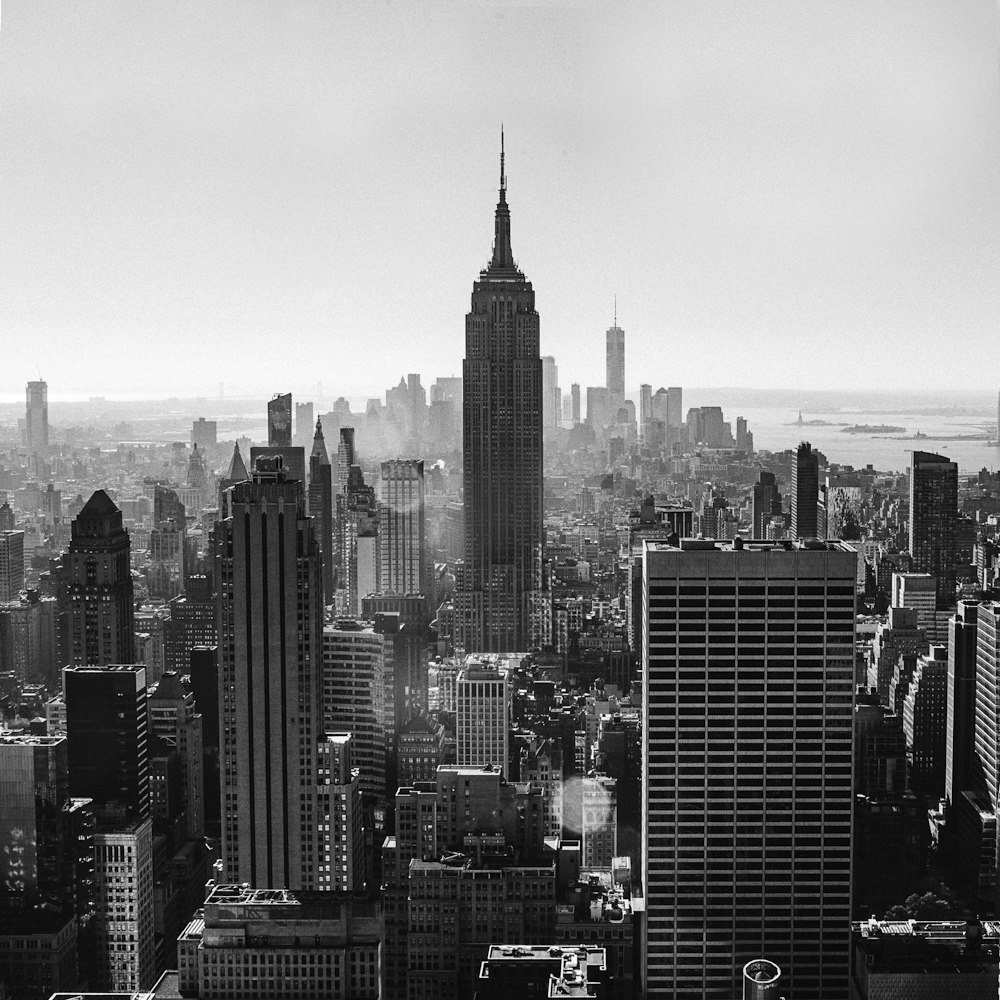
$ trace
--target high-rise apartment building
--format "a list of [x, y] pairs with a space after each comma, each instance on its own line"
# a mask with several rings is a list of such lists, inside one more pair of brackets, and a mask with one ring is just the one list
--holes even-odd
[[292, 395], [288, 394], [277, 394], [267, 403], [268, 427], [268, 447], [291, 447], [293, 434], [292, 413]]
[[334, 513], [332, 468], [325, 443], [321, 421], [317, 419], [309, 462], [308, 511], [313, 519], [322, 558], [323, 599], [325, 603], [332, 602], [334, 594], [335, 571], [334, 536]]
[[819, 532], [818, 517], [819, 487], [819, 478], [818, 455], [813, 451], [810, 442], [803, 442], [798, 446], [792, 467], [791, 506], [791, 531], [794, 538], [810, 538], [817, 537]]
[[512, 253], [503, 154], [501, 150], [500, 193], [495, 215], [495, 236], [492, 259], [474, 284], [470, 310], [466, 318], [466, 351], [463, 366], [463, 398], [465, 557], [462, 578], [462, 613], [468, 618], [467, 637], [469, 650], [524, 650], [528, 631], [528, 594], [541, 588], [543, 543], [542, 368], [539, 351], [539, 323], [532, 286], [515, 264]]
[[378, 534], [380, 550], [379, 588], [384, 593], [412, 594], [425, 593], [428, 582], [425, 539], [424, 461], [416, 459], [394, 459], [381, 462], [379, 506], [378, 504]]
[[96, 490], [71, 524], [71, 542], [63, 557], [70, 635], [69, 652], [74, 665], [100, 665], [130, 663], [134, 658], [134, 618], [129, 535], [123, 525], [121, 512], [104, 490]]
[[24, 531], [0, 530], [0, 603], [17, 601], [24, 586], [25, 574], [24, 551]]
[[229, 517], [216, 524], [215, 557], [222, 735], [222, 853], [226, 880], [276, 888], [311, 888], [316, 886], [319, 841], [314, 818], [317, 780], [317, 744], [322, 735], [322, 600], [321, 559], [312, 521], [306, 514], [303, 483], [287, 479], [280, 459], [259, 459], [250, 481], [232, 487]]
[[644, 543], [643, 764], [642, 842], [646, 929], [647, 996], [652, 1000], [729, 1000], [739, 992], [739, 967], [763, 953], [773, 958], [786, 974], [789, 995], [834, 1000], [847, 996], [851, 873], [852, 741], [856, 552], [843, 543], [804, 542], [793, 545], [682, 539], [677, 547], [657, 540]]
[[509, 773], [510, 694], [507, 673], [495, 665], [470, 658], [458, 675], [456, 723], [457, 741], [457, 762], [459, 766], [493, 766], [503, 775]]
[[954, 606], [957, 562], [956, 533], [958, 514], [958, 468], [956, 463], [940, 455], [918, 451], [913, 451], [911, 457], [909, 499], [910, 503], [909, 545], [915, 571], [930, 573], [937, 581], [937, 600], [939, 609], [948, 609]]
[[131, 819], [143, 819], [149, 814], [150, 802], [148, 763], [148, 710], [145, 666], [137, 665], [68, 666], [62, 671], [66, 708], [66, 726], [70, 767], [70, 792], [72, 796], [92, 799], [97, 812], [122, 812]]
[[608, 390], [612, 412], [624, 404], [625, 390], [625, 337], [624, 332], [617, 324], [616, 319], [614, 325], [606, 331], [606, 386]]
[[48, 447], [49, 438], [47, 384], [44, 380], [27, 382], [26, 392], [25, 443], [29, 452]]

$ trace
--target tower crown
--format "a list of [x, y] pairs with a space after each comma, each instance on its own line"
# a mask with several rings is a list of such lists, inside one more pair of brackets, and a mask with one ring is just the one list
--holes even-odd
[[500, 181], [499, 198], [495, 214], [495, 234], [492, 258], [488, 267], [484, 273], [484, 277], [520, 277], [512, 256], [510, 233], [510, 214], [506, 199], [506, 182], [504, 142], [503, 130], [501, 130]]

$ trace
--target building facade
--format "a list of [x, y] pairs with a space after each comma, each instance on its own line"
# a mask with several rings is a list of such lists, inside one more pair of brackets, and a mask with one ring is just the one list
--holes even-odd
[[652, 1000], [728, 1000], [739, 993], [739, 967], [764, 953], [786, 970], [790, 995], [837, 999], [847, 994], [849, 944], [852, 790], [852, 733], [856, 552], [842, 543], [805, 542], [791, 548], [765, 543], [690, 541], [645, 543], [642, 757], [643, 761], [642, 843], [646, 928], [647, 995]]

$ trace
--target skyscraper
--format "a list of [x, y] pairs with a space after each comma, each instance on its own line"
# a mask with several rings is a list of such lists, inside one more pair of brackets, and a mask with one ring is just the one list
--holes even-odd
[[545, 427], [556, 427], [560, 418], [559, 408], [558, 369], [554, 357], [549, 355], [541, 358], [542, 364], [542, 387], [543, 423]]
[[304, 449], [309, 448], [313, 440], [314, 426], [314, 406], [312, 402], [295, 403], [294, 443]]
[[728, 1000], [739, 993], [738, 966], [765, 953], [787, 971], [789, 995], [840, 1000], [848, 993], [852, 788], [852, 714], [856, 553], [844, 543], [803, 542], [787, 550], [780, 544], [683, 539], [678, 546], [647, 540], [644, 551], [644, 631], [642, 721], [644, 882], [648, 997], [652, 1000]]
[[25, 443], [29, 452], [48, 447], [49, 437], [47, 393], [47, 383], [41, 380], [28, 382], [26, 389], [26, 400]]
[[617, 324], [616, 318], [614, 325], [606, 331], [606, 386], [608, 390], [612, 412], [616, 411], [624, 402], [625, 390], [625, 339], [624, 332]]
[[378, 535], [380, 544], [380, 562], [379, 585], [382, 592], [402, 594], [416, 594], [425, 592], [427, 580], [425, 539], [424, 461], [415, 459], [395, 459], [381, 462]]
[[67, 740], [60, 736], [17, 735], [0, 735], [0, 890], [7, 905], [34, 905], [39, 899], [59, 903], [73, 900], [74, 885], [66, 883], [67, 858], [60, 813], [69, 796]]
[[267, 403], [268, 423], [268, 447], [292, 447], [292, 395], [288, 394], [277, 394]]
[[909, 500], [910, 505], [909, 544], [915, 570], [931, 574], [937, 580], [937, 603], [940, 610], [954, 607], [957, 558], [956, 547], [956, 530], [958, 514], [958, 468], [956, 463], [940, 455], [918, 451], [913, 451], [911, 457]]
[[974, 749], [976, 706], [976, 682], [978, 631], [978, 604], [974, 601], [960, 601], [949, 623], [948, 652], [948, 680], [946, 722], [945, 800], [949, 810], [955, 807], [959, 796], [963, 791], [981, 789], [981, 776], [977, 776]]
[[73, 665], [64, 668], [63, 679], [66, 707], [66, 722], [70, 768], [70, 793], [74, 798], [91, 798], [96, 811], [123, 811], [125, 816], [135, 821], [149, 815], [150, 799], [147, 745], [147, 695], [145, 666], [139, 665]]
[[752, 538], [766, 538], [767, 527], [774, 516], [781, 515], [782, 511], [782, 500], [777, 488], [775, 474], [765, 470], [760, 470], [758, 477], [758, 482], [752, 487]]
[[226, 881], [276, 888], [314, 888], [318, 880], [318, 835], [315, 830], [318, 741], [322, 735], [322, 606], [321, 559], [312, 521], [306, 514], [302, 483], [286, 479], [280, 458], [259, 459], [250, 481], [232, 487], [229, 517], [216, 525], [215, 556], [222, 734], [222, 854]]
[[525, 648], [528, 635], [527, 594], [541, 588], [543, 543], [542, 368], [539, 352], [539, 317], [535, 310], [533, 289], [513, 260], [502, 146], [499, 199], [495, 215], [495, 236], [492, 259], [474, 284], [470, 310], [466, 318], [466, 354], [463, 364], [463, 416], [465, 559], [460, 583], [462, 612], [471, 622], [465, 633], [472, 650], [513, 650]]
[[574, 426], [581, 422], [581, 388], [579, 383], [572, 383], [571, 388], [571, 418]]
[[791, 532], [795, 538], [812, 538], [818, 536], [818, 511], [819, 479], [818, 456], [813, 451], [809, 442], [803, 442], [798, 446], [792, 468], [791, 509]]
[[650, 384], [644, 383], [640, 386], [640, 397], [639, 418], [640, 434], [644, 438], [648, 435], [647, 426], [650, 420], [653, 419], [652, 400], [652, 388]]
[[134, 617], [129, 535], [123, 525], [121, 512], [103, 490], [96, 490], [71, 524], [71, 541], [63, 559], [68, 604], [71, 662], [75, 665], [127, 664], [134, 660]]
[[20, 593], [24, 586], [25, 573], [24, 554], [24, 531], [0, 530], [0, 602], [17, 601]]
[[314, 521], [314, 527], [317, 534], [323, 564], [322, 571], [324, 603], [334, 601], [334, 518], [332, 468], [325, 443], [321, 421], [317, 419], [309, 462], [308, 510]]

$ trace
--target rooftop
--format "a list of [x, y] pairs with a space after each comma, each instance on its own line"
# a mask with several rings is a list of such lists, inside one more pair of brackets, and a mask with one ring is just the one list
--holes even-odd
[[856, 550], [842, 540], [824, 540], [816, 538], [810, 538], [798, 540], [787, 539], [770, 541], [756, 539], [750, 540], [739, 538], [728, 540], [722, 540], [699, 538], [680, 538], [676, 545], [662, 540], [644, 539], [645, 550], [656, 552], [683, 551], [723, 551], [727, 552], [742, 551], [773, 553], [800, 551], [848, 552], [856, 556]]
[[45, 736], [33, 735], [26, 733], [19, 733], [15, 734], [0, 734], [0, 745], [41, 746], [54, 746], [65, 740], [66, 736]]

